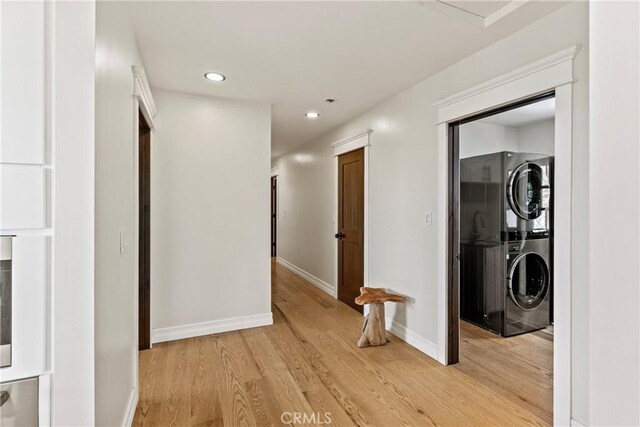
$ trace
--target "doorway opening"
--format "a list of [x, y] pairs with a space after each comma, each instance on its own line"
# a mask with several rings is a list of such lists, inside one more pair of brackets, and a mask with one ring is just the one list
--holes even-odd
[[138, 286], [139, 290], [139, 317], [138, 321], [139, 333], [139, 350], [149, 349], [151, 345], [150, 322], [150, 152], [151, 130], [143, 114], [139, 111], [138, 150], [139, 167], [138, 171], [139, 177], [139, 210], [138, 226], [139, 234]]
[[553, 294], [554, 202], [555, 92], [551, 91], [515, 103], [449, 123], [449, 194], [448, 319], [447, 362], [462, 370], [472, 370], [490, 387], [503, 391], [505, 399], [512, 399], [549, 424], [553, 423]]
[[355, 303], [355, 299], [360, 293], [360, 287], [364, 286], [365, 274], [365, 147], [339, 155], [337, 160], [338, 164], [338, 220], [336, 237], [338, 244], [338, 299], [358, 311], [363, 313], [363, 307]]
[[272, 176], [270, 184], [271, 186], [271, 213], [270, 217], [271, 225], [271, 257], [277, 257], [277, 176]]

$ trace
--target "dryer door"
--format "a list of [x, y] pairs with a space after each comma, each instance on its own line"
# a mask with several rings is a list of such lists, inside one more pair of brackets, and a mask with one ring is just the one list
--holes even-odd
[[550, 276], [548, 267], [544, 259], [539, 255], [535, 253], [525, 253], [520, 255], [514, 260], [509, 269], [508, 280], [508, 285], [510, 297], [517, 306], [524, 310], [533, 310], [543, 303], [548, 291]]
[[524, 220], [532, 220], [541, 216], [548, 203], [550, 196], [550, 189], [546, 179], [542, 167], [534, 163], [526, 163], [520, 165], [510, 175], [507, 185], [507, 198], [510, 206], [514, 213]]

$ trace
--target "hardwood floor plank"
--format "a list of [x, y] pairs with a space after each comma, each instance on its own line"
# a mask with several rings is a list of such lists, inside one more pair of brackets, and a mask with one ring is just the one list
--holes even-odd
[[255, 426], [264, 427], [275, 425], [271, 420], [278, 420], [280, 414], [268, 407], [266, 398], [265, 397], [265, 392], [264, 381], [260, 379], [256, 379], [245, 383], [245, 387], [252, 411], [256, 422]]
[[299, 383], [291, 373], [288, 366], [284, 362], [280, 354], [272, 344], [266, 334], [254, 331], [255, 333], [248, 332], [246, 335], [247, 344], [262, 376], [281, 412], [312, 412], [312, 409], [307, 400]]
[[194, 339], [196, 355], [195, 370], [192, 382], [191, 395], [191, 417], [190, 421], [191, 425], [212, 425], [219, 426], [223, 425], [223, 415], [220, 400], [220, 395], [221, 391], [218, 385], [222, 382], [221, 374], [221, 367], [215, 354], [216, 349], [213, 338], [209, 336], [206, 337], [199, 337]]
[[221, 367], [221, 385], [223, 391], [220, 398], [222, 410], [224, 426], [255, 426], [256, 422], [242, 379], [242, 375], [239, 370], [236, 363], [236, 355], [230, 351], [224, 343], [224, 339], [216, 336], [214, 340], [215, 352]]
[[234, 332], [223, 334], [224, 342], [225, 347], [234, 355], [234, 361], [238, 372], [244, 382], [248, 382], [261, 379], [262, 377], [258, 369], [256, 362], [252, 356], [242, 331]]

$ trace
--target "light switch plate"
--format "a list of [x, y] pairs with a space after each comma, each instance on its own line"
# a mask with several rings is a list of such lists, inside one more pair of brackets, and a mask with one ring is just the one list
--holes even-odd
[[126, 229], [122, 229], [121, 231], [120, 229], [120, 253], [123, 254], [125, 253], [128, 246], [128, 241], [127, 236]]
[[426, 224], [429, 226], [431, 226], [433, 222], [433, 217], [432, 212], [427, 212], [425, 219], [426, 219]]

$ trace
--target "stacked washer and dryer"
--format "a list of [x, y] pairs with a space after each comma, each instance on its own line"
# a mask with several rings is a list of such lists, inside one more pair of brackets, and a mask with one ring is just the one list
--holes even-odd
[[460, 160], [460, 232], [461, 258], [460, 285], [460, 311], [462, 319], [506, 337], [541, 329], [553, 322], [552, 311], [552, 285], [553, 211], [552, 206], [553, 156], [508, 151], [466, 158]]

